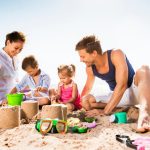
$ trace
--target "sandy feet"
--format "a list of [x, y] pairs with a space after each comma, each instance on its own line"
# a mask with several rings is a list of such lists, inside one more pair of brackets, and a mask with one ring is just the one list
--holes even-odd
[[142, 133], [150, 131], [150, 115], [145, 111], [140, 111], [138, 121], [137, 127], [136, 131], [140, 133]]

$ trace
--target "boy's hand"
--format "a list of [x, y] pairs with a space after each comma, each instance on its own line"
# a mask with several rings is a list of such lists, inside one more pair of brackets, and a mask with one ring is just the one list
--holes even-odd
[[37, 92], [42, 91], [42, 87], [40, 86], [36, 88], [36, 90]]

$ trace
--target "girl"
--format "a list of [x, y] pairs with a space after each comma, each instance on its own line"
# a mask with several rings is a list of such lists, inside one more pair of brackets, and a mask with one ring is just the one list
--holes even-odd
[[72, 65], [62, 65], [58, 67], [58, 75], [60, 80], [60, 84], [59, 82], [57, 92], [54, 92], [53, 90], [51, 98], [51, 103], [53, 104], [59, 102], [57, 103], [62, 103], [68, 106], [67, 107], [68, 112], [70, 112], [76, 109], [80, 109], [81, 108], [80, 101], [80, 96], [78, 92], [77, 84], [73, 81], [72, 77], [74, 76], [75, 72], [75, 66], [71, 64]]

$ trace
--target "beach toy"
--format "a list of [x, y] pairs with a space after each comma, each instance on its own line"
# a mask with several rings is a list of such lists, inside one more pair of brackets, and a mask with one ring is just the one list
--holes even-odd
[[[118, 142], [126, 144], [127, 147], [129, 147], [133, 149], [137, 149], [137, 145], [132, 143], [135, 141], [133, 140], [131, 140], [129, 136], [125, 135], [121, 135], [117, 134], [116, 137], [116, 139]], [[142, 150], [142, 149], [141, 148], [141, 150]]]
[[98, 125], [97, 124], [94, 120], [92, 123], [84, 122], [83, 124], [88, 128], [94, 128]]
[[136, 145], [137, 145], [137, 150], [146, 150], [150, 149], [150, 137], [140, 137], [136, 139], [132, 142], [132, 143]]
[[150, 148], [150, 137], [140, 137], [134, 140], [131, 140], [129, 136], [123, 135], [118, 135], [120, 134], [116, 135], [116, 139], [118, 142], [126, 144], [126, 146], [127, 146], [133, 149], [140, 150], [149, 150]]
[[78, 126], [73, 126], [75, 127], [71, 127], [72, 131], [72, 132], [77, 133], [78, 131]]
[[127, 113], [125, 112], [119, 112], [117, 113], [116, 113], [110, 116], [109, 121], [111, 122], [115, 122], [119, 124], [126, 123], [127, 123]]
[[86, 133], [88, 129], [89, 128], [85, 127], [73, 126], [75, 127], [71, 127], [72, 132], [75, 133]]
[[83, 127], [79, 127], [78, 129], [78, 133], [86, 133], [88, 129], [89, 128]]
[[49, 118], [44, 118], [46, 119], [38, 120], [37, 121], [35, 127], [37, 130], [38, 131], [42, 134], [44, 135], [48, 133], [66, 133], [67, 131], [67, 125], [66, 121], [55, 119], [53, 119], [53, 120]]
[[84, 120], [89, 123], [91, 123], [96, 120], [94, 117], [85, 117]]
[[20, 93], [16, 93], [18, 94], [9, 94], [5, 95], [7, 96], [8, 105], [12, 106], [21, 105], [21, 102], [22, 104], [24, 94]]

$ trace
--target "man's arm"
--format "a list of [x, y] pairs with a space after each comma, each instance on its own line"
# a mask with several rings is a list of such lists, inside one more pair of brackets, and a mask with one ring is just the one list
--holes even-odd
[[86, 67], [86, 69], [87, 79], [84, 87], [81, 93], [81, 97], [85, 96], [85, 95], [89, 94], [93, 86], [95, 78], [91, 67]]
[[126, 61], [126, 58], [124, 54], [121, 50], [114, 50], [116, 51], [112, 51], [111, 57], [113, 65], [114, 64], [116, 72], [116, 86], [113, 93], [111, 98], [110, 99], [110, 100], [104, 109], [104, 113], [107, 114], [111, 113], [113, 109], [117, 106], [121, 99], [124, 93], [127, 88], [128, 76], [128, 69]]

